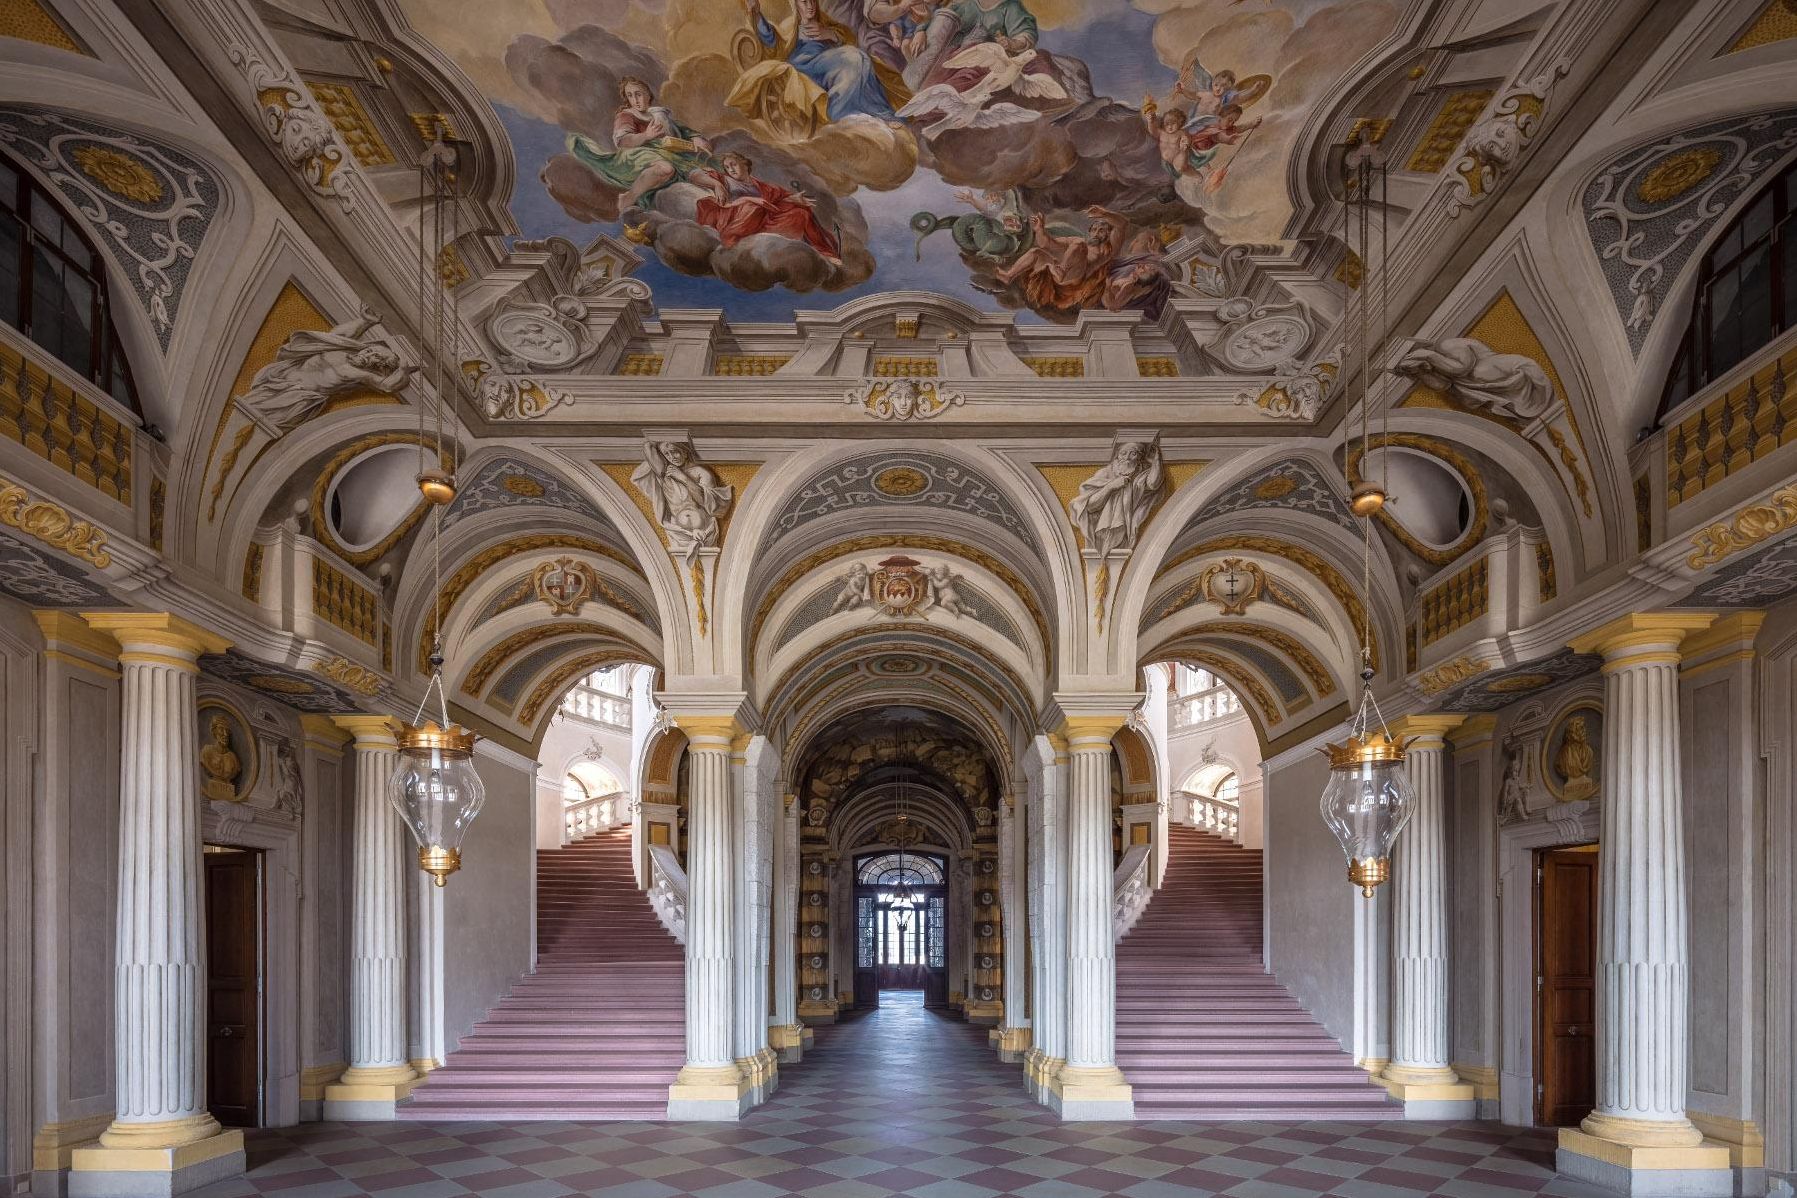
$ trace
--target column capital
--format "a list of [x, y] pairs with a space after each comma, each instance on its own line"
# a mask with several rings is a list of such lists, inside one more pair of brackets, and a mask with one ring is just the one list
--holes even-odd
[[343, 715], [333, 715], [328, 718], [336, 727], [353, 736], [357, 750], [398, 749], [397, 732], [394, 719], [388, 716], [356, 713]]
[[1658, 662], [1678, 664], [1680, 646], [1687, 636], [1707, 629], [1716, 619], [1714, 613], [1680, 612], [1629, 613], [1569, 641], [1570, 649], [1578, 653], [1598, 653], [1604, 657], [1607, 668], [1618, 666]]
[[1480, 746], [1492, 738], [1498, 723], [1497, 715], [1485, 713], [1465, 717], [1461, 724], [1447, 733], [1447, 739], [1458, 751]]
[[128, 611], [81, 612], [81, 618], [94, 630], [111, 636], [121, 649], [120, 661], [153, 661], [193, 668], [200, 655], [222, 653], [232, 645], [228, 639], [172, 613]]
[[340, 753], [353, 737], [352, 733], [338, 724], [335, 717], [313, 713], [302, 713], [299, 718], [302, 734], [307, 744], [327, 752]]
[[1445, 747], [1447, 734], [1459, 727], [1467, 719], [1463, 714], [1442, 713], [1409, 714], [1392, 721], [1390, 728], [1392, 736], [1409, 741], [1407, 748], [1436, 749]]
[[1128, 713], [1101, 714], [1084, 713], [1064, 717], [1057, 730], [1071, 747], [1089, 747], [1100, 742], [1108, 744], [1127, 723]]
[[672, 722], [693, 742], [722, 742], [708, 747], [733, 748], [738, 737], [743, 736], [746, 730], [735, 714], [671, 713]]

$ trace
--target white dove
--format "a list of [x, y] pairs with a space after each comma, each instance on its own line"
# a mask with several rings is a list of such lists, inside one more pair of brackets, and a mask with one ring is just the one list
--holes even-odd
[[1032, 47], [1012, 56], [994, 42], [980, 42], [963, 49], [943, 64], [947, 69], [984, 68], [987, 73], [964, 93], [943, 82], [922, 90], [898, 111], [901, 117], [919, 117], [929, 113], [941, 113], [941, 118], [921, 130], [927, 138], [948, 129], [973, 127], [984, 128], [1035, 120], [1042, 114], [1011, 103], [986, 104], [993, 96], [1008, 89], [1021, 96], [1050, 99], [1067, 99], [1066, 90], [1049, 74], [1025, 74], [1025, 69], [1038, 55]]

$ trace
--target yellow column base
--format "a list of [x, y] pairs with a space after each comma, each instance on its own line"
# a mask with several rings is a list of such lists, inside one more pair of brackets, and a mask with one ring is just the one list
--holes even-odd
[[174, 1120], [143, 1122], [121, 1122], [115, 1120], [99, 1138], [101, 1148], [130, 1150], [149, 1149], [173, 1149], [220, 1135], [220, 1124], [208, 1113], [203, 1112]]
[[1060, 1070], [1054, 1091], [1058, 1096], [1058, 1111], [1064, 1120], [1129, 1120], [1134, 1118], [1133, 1089], [1127, 1082], [1121, 1070], [1115, 1067], [1092, 1067], [1065, 1065]]
[[[71, 1171], [78, 1173], [105, 1172], [172, 1173], [243, 1151], [244, 1139], [242, 1130], [221, 1130], [213, 1121], [214, 1135], [169, 1146], [111, 1146], [106, 1143], [110, 1130], [98, 1146], [77, 1148], [71, 1154]], [[160, 1125], [141, 1124], [136, 1126], [148, 1128]]]
[[802, 1025], [796, 1023], [788, 1025], [771, 1025], [768, 1034], [769, 1044], [774, 1050], [802, 1047], [804, 1029]]
[[1032, 1029], [1026, 1027], [997, 1029], [996, 1043], [1001, 1052], [1014, 1053], [1022, 1053], [1029, 1049], [1032, 1041]]
[[1594, 1136], [1580, 1129], [1564, 1128], [1559, 1130], [1558, 1150], [1631, 1171], [1655, 1170], [1726, 1170], [1730, 1168], [1730, 1152], [1727, 1146], [1700, 1143], [1683, 1146], [1652, 1146], [1624, 1143]]
[[422, 1080], [410, 1064], [380, 1067], [352, 1067], [346, 1070], [336, 1082], [327, 1085], [324, 1090], [325, 1102], [397, 1102], [409, 1097], [416, 1085]]
[[1670, 1120], [1647, 1120], [1594, 1112], [1583, 1120], [1578, 1131], [1587, 1137], [1625, 1146], [1648, 1148], [1687, 1148], [1702, 1144], [1702, 1133], [1686, 1119]]
[[33, 1170], [46, 1172], [70, 1169], [72, 1153], [78, 1149], [96, 1146], [99, 1137], [111, 1125], [113, 1118], [111, 1112], [87, 1118], [43, 1124], [34, 1135], [32, 1148]]
[[735, 1120], [748, 1105], [753, 1086], [749, 1077], [735, 1064], [722, 1066], [704, 1067], [687, 1066], [682, 1068], [674, 1083], [669, 1086], [668, 1117], [673, 1120]]
[[1707, 1144], [1724, 1146], [1729, 1150], [1731, 1167], [1739, 1168], [1763, 1168], [1765, 1164], [1764, 1137], [1754, 1121], [1690, 1111], [1686, 1115], [1702, 1134]]

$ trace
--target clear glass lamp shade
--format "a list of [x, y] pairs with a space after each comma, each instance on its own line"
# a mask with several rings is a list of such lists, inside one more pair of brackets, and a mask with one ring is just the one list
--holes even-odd
[[471, 758], [476, 735], [452, 724], [445, 728], [429, 722], [419, 727], [405, 729], [400, 735], [399, 763], [387, 786], [389, 799], [418, 842], [420, 868], [431, 874], [439, 887], [460, 867], [460, 847], [465, 833], [485, 802], [485, 789]]
[[1331, 759], [1331, 772], [1319, 804], [1322, 818], [1344, 849], [1350, 879], [1370, 898], [1375, 887], [1388, 879], [1390, 850], [1414, 809], [1415, 795], [1404, 764], [1404, 746], [1381, 732], [1363, 738], [1351, 737], [1344, 744], [1325, 747]]

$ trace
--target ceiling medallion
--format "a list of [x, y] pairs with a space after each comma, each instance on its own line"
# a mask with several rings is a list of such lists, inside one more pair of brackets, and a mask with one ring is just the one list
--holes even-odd
[[904, 676], [917, 674], [924, 669], [923, 664], [914, 658], [895, 656], [879, 658], [872, 665], [871, 670], [877, 674], [891, 676]]
[[1708, 180], [1714, 172], [1722, 157], [1720, 151], [1711, 147], [1692, 147], [1665, 157], [1646, 172], [1637, 185], [1637, 194], [1644, 202], [1658, 204], [1677, 198]]
[[165, 193], [163, 185], [153, 172], [140, 160], [112, 148], [88, 144], [77, 149], [70, 155], [85, 176], [115, 196], [143, 204], [149, 204], [161, 200]]
[[590, 600], [598, 587], [598, 579], [592, 567], [583, 562], [565, 556], [538, 566], [533, 572], [531, 582], [534, 595], [550, 607], [552, 616], [577, 615], [586, 602]]
[[1530, 672], [1493, 680], [1484, 686], [1487, 691], [1508, 694], [1534, 690], [1553, 682], [1552, 676], [1546, 673]]
[[928, 489], [929, 479], [920, 471], [911, 467], [892, 467], [882, 471], [873, 478], [873, 487], [884, 495], [905, 498], [916, 495]]

